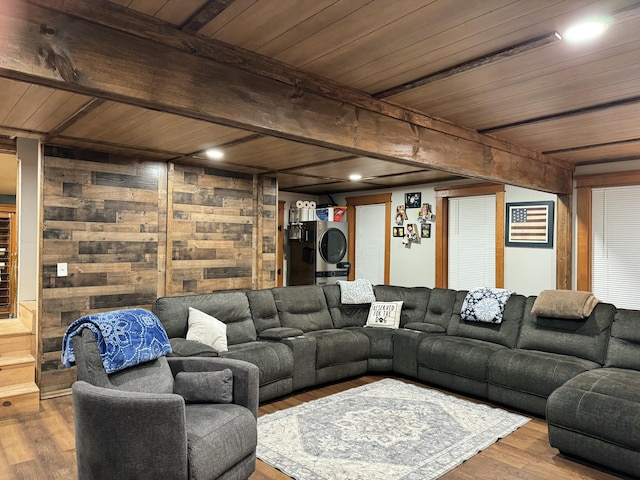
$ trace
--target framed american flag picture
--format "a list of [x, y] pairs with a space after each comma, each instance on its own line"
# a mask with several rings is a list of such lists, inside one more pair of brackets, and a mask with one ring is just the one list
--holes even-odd
[[540, 202], [519, 202], [506, 204], [506, 211], [505, 246], [519, 247], [553, 248], [554, 224], [554, 201], [542, 201]]

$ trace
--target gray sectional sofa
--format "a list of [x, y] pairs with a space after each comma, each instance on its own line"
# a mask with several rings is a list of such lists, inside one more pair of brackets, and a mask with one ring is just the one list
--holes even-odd
[[[365, 327], [370, 304], [342, 304], [339, 285], [282, 287], [244, 292], [228, 291], [188, 296], [158, 298], [153, 305], [153, 310], [167, 330], [175, 356], [209, 355], [247, 360], [259, 367], [260, 402], [264, 402], [298, 390], [371, 372], [387, 372], [417, 379], [429, 384], [482, 398], [540, 416], [548, 417], [550, 444], [566, 454], [582, 458], [630, 475], [638, 475], [640, 469], [640, 312], [616, 309], [612, 304], [599, 303], [587, 318], [575, 320], [540, 316], [531, 313], [535, 298], [513, 294], [506, 303], [503, 320], [500, 324], [466, 321], [459, 315], [467, 291], [420, 287], [373, 286], [376, 301], [404, 301], [399, 329]], [[209, 347], [186, 339], [190, 306], [217, 318], [227, 325], [228, 351], [219, 353]]]

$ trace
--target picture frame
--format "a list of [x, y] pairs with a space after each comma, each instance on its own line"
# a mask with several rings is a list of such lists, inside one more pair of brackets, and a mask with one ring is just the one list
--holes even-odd
[[420, 208], [421, 206], [421, 192], [414, 192], [412, 193], [406, 193], [405, 196], [405, 208]]
[[404, 237], [404, 227], [399, 227], [395, 226], [397, 227], [393, 227], [393, 237]]
[[431, 223], [425, 223], [421, 224], [421, 235], [419, 235], [423, 238], [430, 238], [431, 236]]
[[554, 201], [531, 201], [527, 202], [516, 202], [506, 203], [505, 222], [505, 246], [512, 247], [543, 248], [553, 248], [554, 226], [554, 209], [555, 205]]

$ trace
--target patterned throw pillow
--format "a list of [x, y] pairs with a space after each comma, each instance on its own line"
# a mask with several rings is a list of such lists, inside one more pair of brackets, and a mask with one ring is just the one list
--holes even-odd
[[398, 328], [400, 323], [403, 301], [394, 301], [390, 302], [372, 302], [367, 320], [365, 327], [375, 327]]
[[504, 308], [507, 301], [513, 292], [509, 290], [503, 289], [482, 287], [470, 290], [467, 294], [464, 300], [461, 310], [461, 319], [469, 321], [476, 321], [499, 324], [503, 319]]
[[341, 296], [341, 304], [361, 304], [370, 303], [375, 301], [375, 295], [370, 281], [365, 279], [357, 279], [353, 281], [339, 281], [337, 282], [340, 288]]

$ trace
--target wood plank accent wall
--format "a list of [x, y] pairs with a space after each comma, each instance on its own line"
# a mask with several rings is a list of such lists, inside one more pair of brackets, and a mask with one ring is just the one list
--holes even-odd
[[170, 179], [169, 230], [171, 258], [167, 261], [168, 282], [166, 294], [170, 296], [223, 290], [261, 288], [275, 286], [276, 189], [275, 180], [269, 177], [259, 178], [249, 174], [229, 172], [214, 169], [176, 165], [170, 172]]
[[[68, 389], [76, 378], [75, 368], [65, 369], [60, 361], [63, 335], [68, 325], [80, 316], [97, 312], [139, 306], [148, 308], [157, 297], [233, 289], [267, 288], [275, 286], [277, 182], [274, 178], [233, 173], [209, 168], [191, 167], [141, 160], [119, 162], [111, 158], [106, 162], [71, 159], [48, 156], [44, 158], [42, 253], [41, 391], [44, 397]], [[58, 262], [68, 263], [68, 277], [57, 277]]]

